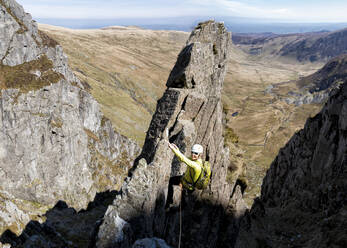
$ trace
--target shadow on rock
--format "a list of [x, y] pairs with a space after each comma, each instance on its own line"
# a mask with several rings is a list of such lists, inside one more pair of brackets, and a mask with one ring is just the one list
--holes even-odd
[[42, 248], [67, 247], [71, 248], [80, 247], [93, 247], [94, 240], [99, 226], [108, 206], [112, 203], [118, 192], [116, 191], [98, 193], [93, 202], [90, 202], [87, 209], [76, 212], [74, 208], [69, 208], [65, 202], [60, 201], [50, 210], [45, 214], [46, 220], [45, 222], [41, 224], [35, 220], [28, 223], [25, 229], [20, 236], [16, 236], [15, 234], [8, 230], [1, 235], [0, 242], [11, 244], [11, 247], [29, 247]]
[[207, 197], [201, 198], [197, 192], [191, 193], [183, 193], [182, 198], [181, 205], [176, 206], [169, 209], [166, 215], [165, 227], [161, 237], [166, 240], [168, 244], [176, 247], [179, 242], [179, 238], [181, 238], [181, 247], [233, 247], [237, 237], [240, 218], [235, 217], [234, 209], [231, 207], [226, 209], [220, 205], [216, 205], [209, 201]]

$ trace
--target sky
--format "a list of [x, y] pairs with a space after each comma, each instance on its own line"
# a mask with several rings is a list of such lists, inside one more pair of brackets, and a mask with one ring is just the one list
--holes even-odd
[[34, 19], [45, 18], [80, 19], [110, 19], [133, 18], [160, 18], [190, 16], [202, 16], [215, 17], [228, 16], [263, 19], [273, 20], [279, 22], [347, 22], [347, 0], [240, 0], [236, 1], [226, 0], [125, 0], [31, 0], [16, 0], [23, 6], [27, 12], [31, 13]]

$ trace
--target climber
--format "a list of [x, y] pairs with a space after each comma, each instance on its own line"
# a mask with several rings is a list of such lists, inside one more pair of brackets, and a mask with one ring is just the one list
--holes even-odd
[[203, 152], [203, 148], [201, 145], [197, 144], [194, 145], [191, 150], [192, 153], [191, 158], [188, 158], [180, 152], [178, 148], [175, 144], [169, 143], [168, 146], [173, 151], [180, 161], [188, 165], [184, 175], [171, 177], [169, 181], [168, 195], [166, 205], [166, 209], [170, 208], [173, 202], [174, 188], [173, 190], [174, 185], [179, 185], [181, 190], [188, 194], [194, 191], [196, 182], [201, 178], [201, 174], [203, 169], [203, 164], [201, 156]]
[[169, 184], [168, 195], [166, 205], [166, 209], [173, 203], [173, 185], [179, 185], [181, 190], [185, 190], [183, 191], [189, 194], [196, 189], [205, 189], [208, 185], [211, 174], [210, 162], [206, 161], [203, 161], [201, 157], [203, 152], [203, 147], [198, 144], [193, 145], [191, 152], [191, 156], [192, 157], [188, 158], [180, 152], [178, 148], [175, 144], [169, 143], [169, 148], [173, 151], [180, 161], [186, 163], [187, 167], [185, 174], [182, 176], [175, 176], [170, 178]]
[[[197, 144], [193, 145], [192, 149], [191, 150], [191, 158], [187, 158], [184, 154], [183, 155], [175, 144], [169, 143], [169, 148], [173, 151], [180, 161], [185, 163], [188, 166], [185, 173], [183, 177], [182, 176], [178, 177], [180, 178], [179, 186], [182, 188], [183, 187], [188, 190], [192, 192], [195, 188], [195, 185], [201, 176], [201, 175], [203, 168], [203, 162], [201, 158], [201, 156], [203, 152], [203, 148], [201, 145]], [[177, 181], [177, 176], [176, 179]], [[176, 180], [171, 180], [174, 181]]]

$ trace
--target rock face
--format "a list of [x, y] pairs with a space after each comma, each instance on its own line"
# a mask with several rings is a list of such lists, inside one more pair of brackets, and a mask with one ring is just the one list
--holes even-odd
[[0, 0], [0, 91], [0, 220], [0, 233], [8, 229], [18, 235], [31, 219], [36, 219], [60, 200], [78, 210], [86, 208], [97, 192], [118, 189], [123, 181], [123, 178], [139, 151], [138, 145], [115, 132], [107, 119], [102, 116], [97, 102], [84, 90], [83, 86], [68, 67], [67, 58], [58, 44], [43, 33], [39, 32], [36, 24], [20, 5], [12, 0]]
[[268, 171], [263, 183], [261, 197], [256, 200], [252, 208], [242, 221], [240, 233], [236, 244], [236, 248], [249, 247], [347, 247], [347, 180], [347, 85], [345, 82], [330, 98], [320, 113], [308, 120], [303, 130], [294, 135], [284, 148], [282, 148]]
[[303, 88], [303, 87], [308, 89], [310, 93], [320, 92], [335, 88], [337, 85], [341, 84], [346, 81], [347, 75], [347, 53], [336, 57], [327, 62], [324, 67], [315, 73], [309, 76], [305, 77], [301, 79], [297, 83], [299, 87]]
[[[221, 233], [225, 232], [222, 219], [225, 215], [224, 209], [228, 206], [236, 182], [227, 183], [226, 178], [229, 161], [228, 149], [224, 145], [222, 121], [221, 90], [223, 83], [230, 42], [230, 35], [225, 29], [223, 24], [208, 21], [204, 23], [200, 23], [191, 34], [186, 46], [181, 52], [167, 82], [168, 87], [163, 96], [158, 102], [156, 111], [150, 125], [142, 152], [138, 159], [135, 168], [122, 187], [121, 192], [107, 211], [97, 237], [96, 247], [129, 247], [138, 239], [149, 237], [158, 237], [163, 239], [170, 245], [177, 246], [180, 232], [178, 209], [174, 207], [165, 212], [164, 208], [167, 200], [168, 185], [170, 176], [181, 175], [185, 170], [168, 148], [168, 141], [177, 144], [181, 151], [189, 155], [191, 146], [195, 143], [201, 143], [204, 148], [204, 159], [209, 160], [212, 166], [213, 172], [209, 188], [203, 191], [196, 191], [183, 197], [182, 216], [182, 247], [217, 247], [221, 241]], [[242, 199], [233, 199], [233, 203], [238, 206], [238, 210], [243, 211]], [[168, 129], [168, 138], [164, 130]], [[232, 229], [229, 233], [236, 231]]]

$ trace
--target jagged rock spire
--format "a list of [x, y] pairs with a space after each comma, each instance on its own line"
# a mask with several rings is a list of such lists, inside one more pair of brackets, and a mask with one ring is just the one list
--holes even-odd
[[[223, 24], [209, 21], [199, 24], [191, 34], [186, 46], [181, 52], [167, 82], [168, 87], [163, 96], [158, 102], [156, 111], [150, 125], [142, 152], [138, 159], [138, 163], [122, 187], [121, 193], [107, 211], [98, 234], [97, 247], [128, 247], [137, 239], [156, 236], [164, 239], [171, 245], [177, 245], [178, 237], [178, 217], [176, 212], [165, 213], [164, 208], [167, 197], [168, 183], [171, 176], [182, 174], [185, 170], [174, 157], [172, 152], [168, 148], [168, 140], [178, 145], [180, 149], [189, 155], [191, 146], [195, 143], [201, 143], [204, 148], [204, 159], [210, 160], [213, 170], [211, 182], [208, 190], [195, 192], [190, 207], [183, 210], [185, 216], [192, 216], [198, 213], [198, 222], [186, 217], [183, 226], [188, 225], [190, 230], [185, 229], [186, 234], [191, 237], [183, 239], [184, 247], [192, 247], [192, 242], [199, 242], [207, 247], [215, 247], [218, 242], [218, 233], [221, 229], [219, 224], [223, 209], [228, 205], [235, 182], [227, 183], [226, 176], [229, 163], [229, 151], [224, 146], [222, 119], [221, 90], [223, 84], [231, 39]], [[195, 237], [188, 235], [198, 230], [199, 235]], [[167, 138], [165, 133], [167, 128], [170, 131]]]

